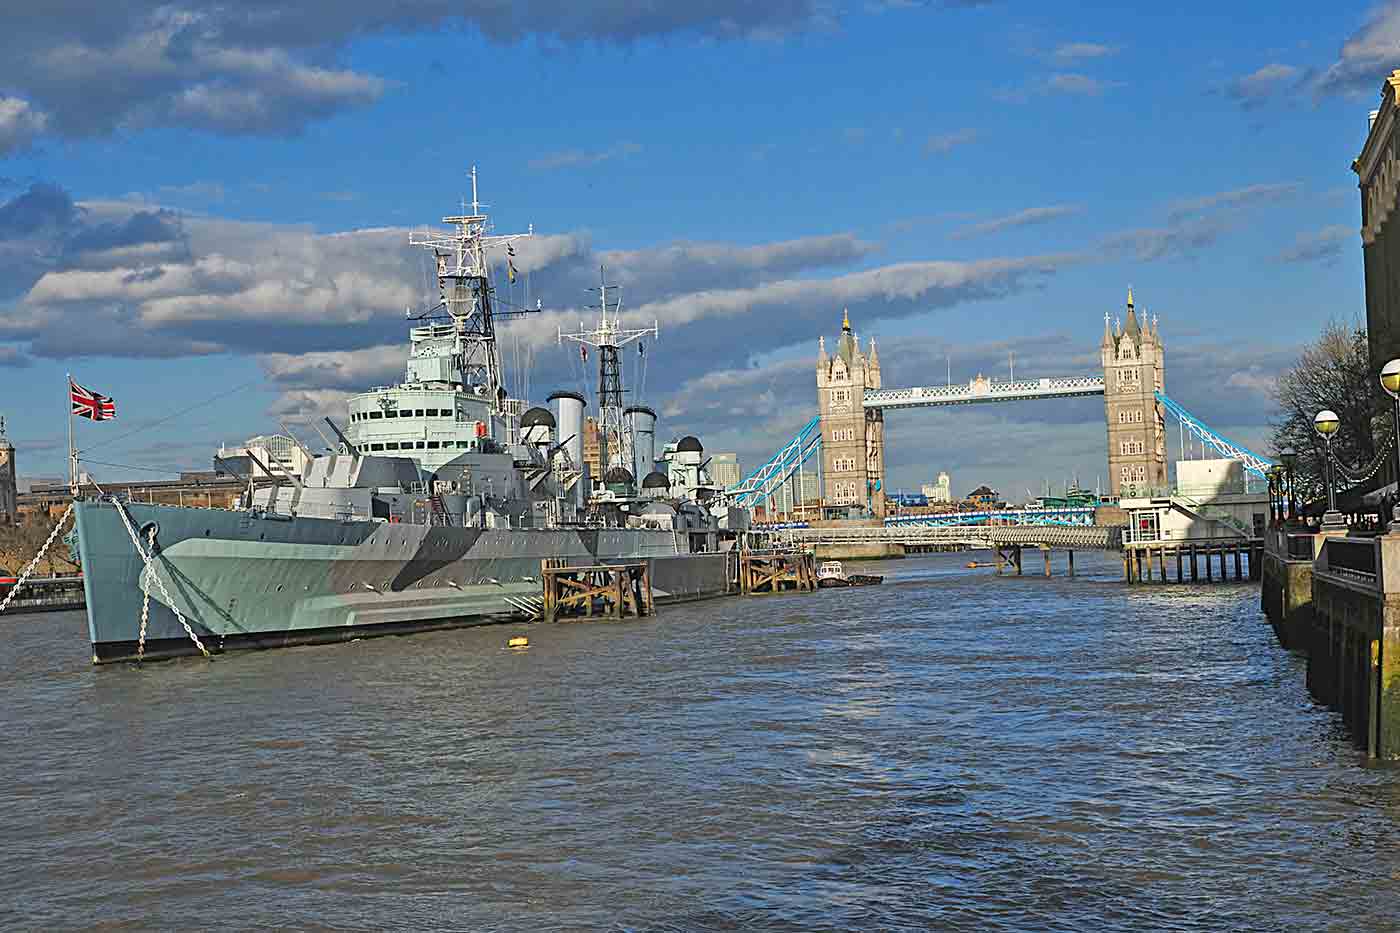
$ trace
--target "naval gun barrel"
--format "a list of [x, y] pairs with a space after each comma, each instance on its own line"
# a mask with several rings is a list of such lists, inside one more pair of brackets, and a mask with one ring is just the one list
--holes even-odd
[[349, 453], [353, 455], [358, 455], [358, 449], [328, 416], [324, 418], [326, 423], [339, 440], [345, 445]]

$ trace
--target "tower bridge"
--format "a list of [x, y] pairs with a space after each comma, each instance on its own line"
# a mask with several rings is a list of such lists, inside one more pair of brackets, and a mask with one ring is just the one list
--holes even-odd
[[1166, 420], [1170, 414], [1185, 430], [1226, 458], [1240, 460], [1248, 471], [1262, 476], [1270, 462], [1218, 434], [1165, 394], [1165, 352], [1156, 317], [1140, 322], [1130, 288], [1124, 316], [1116, 322], [1106, 313], [1099, 347], [1101, 372], [1004, 382], [979, 375], [964, 385], [885, 388], [878, 349], [873, 338], [863, 350], [846, 313], [833, 352], [828, 353], [825, 337], [819, 338], [816, 377], [818, 413], [770, 459], [728, 491], [735, 502], [750, 507], [766, 504], [812, 459], [819, 478], [819, 498], [826, 507], [865, 509], [882, 519], [885, 515], [885, 420], [887, 413], [907, 409], [1100, 396], [1104, 398], [1109, 492], [1113, 497], [1166, 487], [1167, 481]]

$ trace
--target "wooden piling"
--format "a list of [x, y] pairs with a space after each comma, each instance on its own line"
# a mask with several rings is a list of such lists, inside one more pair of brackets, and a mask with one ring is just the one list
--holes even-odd
[[543, 559], [541, 569], [543, 592], [541, 618], [548, 622], [566, 618], [611, 618], [616, 619], [654, 615], [655, 605], [648, 565], [644, 562], [631, 564], [568, 566], [563, 559]]
[[1068, 576], [1073, 577], [1075, 576], [1074, 560], [1074, 553], [1072, 549], [1067, 552], [1068, 558]]

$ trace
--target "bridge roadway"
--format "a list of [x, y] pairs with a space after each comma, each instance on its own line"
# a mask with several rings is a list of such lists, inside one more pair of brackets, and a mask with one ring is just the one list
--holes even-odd
[[792, 544], [803, 546], [869, 544], [908, 545], [937, 545], [960, 544], [976, 548], [1045, 547], [1078, 550], [1099, 550], [1114, 551], [1122, 549], [1122, 526], [1016, 526], [1012, 525], [940, 526], [900, 526], [818, 527], [781, 529], [775, 533]]
[[863, 408], [884, 410], [1055, 398], [1102, 396], [1105, 390], [1103, 376], [1081, 376], [1000, 382], [982, 377], [961, 385], [866, 390], [863, 397]]

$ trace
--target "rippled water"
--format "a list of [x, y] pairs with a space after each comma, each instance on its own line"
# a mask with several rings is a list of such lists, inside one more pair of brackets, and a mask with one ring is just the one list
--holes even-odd
[[30, 615], [0, 621], [5, 728], [0, 736], [0, 923], [7, 927], [668, 930], [1183, 929], [1380, 928], [1393, 925], [1400, 882], [1400, 770], [1366, 764], [1331, 713], [1308, 700], [1301, 661], [1277, 648], [1250, 586], [1124, 588], [1110, 563], [1081, 558], [1079, 579], [1003, 579], [963, 568], [960, 554], [886, 563], [883, 588], [669, 606], [656, 621], [532, 626], [528, 652], [502, 650], [512, 626], [137, 666], [90, 668], [82, 615]]

